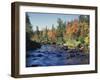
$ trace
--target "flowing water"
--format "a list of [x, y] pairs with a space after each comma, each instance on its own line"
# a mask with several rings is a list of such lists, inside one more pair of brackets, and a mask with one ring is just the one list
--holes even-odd
[[89, 64], [89, 54], [85, 54], [81, 52], [69, 52], [69, 50], [65, 50], [61, 47], [58, 45], [42, 45], [41, 48], [40, 48], [36, 50], [27, 51], [26, 60], [26, 67], [30, 67], [43, 66], [53, 66], [68, 65], [72, 65], [85, 64]]

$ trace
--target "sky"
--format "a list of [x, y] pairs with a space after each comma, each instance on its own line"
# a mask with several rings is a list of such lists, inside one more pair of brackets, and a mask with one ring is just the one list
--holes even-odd
[[57, 19], [60, 18], [61, 18], [61, 20], [65, 21], [67, 24], [70, 20], [71, 21], [75, 19], [78, 19], [79, 17], [79, 15], [77, 14], [65, 14], [51, 13], [38, 13], [30, 12], [25, 13], [28, 14], [30, 21], [32, 25], [33, 30], [36, 30], [36, 26], [40, 27], [39, 28], [39, 30], [44, 30], [42, 29], [46, 28], [46, 25], [48, 29], [51, 29], [52, 27], [53, 24], [56, 29], [57, 24]]

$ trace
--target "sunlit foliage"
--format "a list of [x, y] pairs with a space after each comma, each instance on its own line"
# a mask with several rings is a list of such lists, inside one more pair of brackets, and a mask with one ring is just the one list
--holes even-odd
[[41, 43], [50, 44], [54, 43], [57, 44], [63, 44], [61, 45], [65, 44], [70, 48], [79, 48], [83, 47], [85, 52], [89, 52], [89, 45], [90, 41], [89, 36], [89, 16], [87, 15], [81, 15], [80, 14], [79, 19], [75, 19], [72, 21], [67, 22], [67, 23], [60, 18], [57, 19], [57, 26], [54, 26], [52, 23], [52, 29], [47, 28], [50, 26], [44, 26], [46, 27], [42, 30], [39, 30], [39, 27], [41, 26], [33, 26], [34, 27], [36, 27], [36, 30], [34, 31], [32, 30], [32, 25], [31, 25], [30, 21], [28, 17], [30, 16], [26, 15], [26, 32], [28, 37], [34, 41]]

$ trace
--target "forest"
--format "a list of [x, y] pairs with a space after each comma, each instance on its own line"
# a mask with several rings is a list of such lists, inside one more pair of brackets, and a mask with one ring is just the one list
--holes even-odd
[[67, 23], [60, 18], [57, 19], [57, 26], [54, 26], [52, 23], [52, 29], [47, 28], [50, 26], [45, 26], [45, 29], [41, 30], [39, 30], [39, 26], [38, 25], [34, 27], [36, 27], [36, 28], [35, 32], [32, 28], [32, 25], [29, 18], [28, 13], [26, 16], [26, 39], [27, 45], [26, 43], [27, 50], [30, 49], [34, 48], [35, 49], [39, 48], [39, 46], [40, 48], [42, 44], [50, 44], [61, 45], [66, 47], [67, 50], [67, 48], [70, 49], [78, 49], [84, 51], [85, 53], [89, 53], [89, 41], [90, 43], [89, 34], [89, 16], [87, 15], [81, 15], [80, 14], [79, 19], [74, 19], [73, 21], [67, 22]]

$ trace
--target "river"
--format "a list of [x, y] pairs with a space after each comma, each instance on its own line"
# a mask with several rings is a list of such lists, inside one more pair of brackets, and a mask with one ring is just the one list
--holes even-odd
[[45, 66], [54, 66], [69, 65], [76, 65], [85, 64], [89, 64], [89, 54], [85, 54], [81, 52], [78, 51], [77, 53], [77, 51], [73, 52], [70, 51], [69, 53], [69, 50], [65, 50], [61, 47], [57, 45], [42, 45], [41, 48], [37, 49], [38, 50], [33, 50], [27, 51], [26, 60], [26, 67], [30, 67]]

